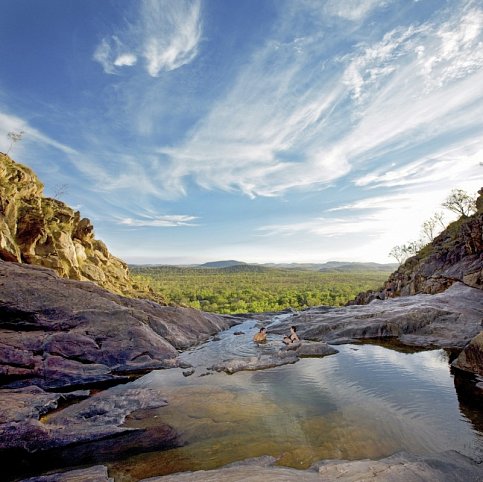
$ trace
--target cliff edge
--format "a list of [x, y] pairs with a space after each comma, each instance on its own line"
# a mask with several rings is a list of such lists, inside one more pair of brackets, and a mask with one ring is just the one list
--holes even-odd
[[361, 293], [350, 304], [366, 304], [375, 299], [384, 299], [389, 297], [414, 295], [422, 293], [429, 294], [436, 294], [444, 291], [456, 282], [461, 282], [468, 286], [483, 290], [483, 187], [476, 202], [477, 212], [471, 216], [464, 216], [450, 224], [447, 228], [430, 243], [424, 247], [414, 256], [409, 258], [392, 274], [380, 290]]
[[104, 243], [94, 237], [94, 229], [89, 219], [81, 217], [79, 211], [75, 211], [64, 203], [56, 199], [45, 197], [43, 193], [43, 185], [31, 169], [14, 161], [7, 155], [0, 153], [0, 259], [4, 260], [41, 266], [53, 269], [63, 278], [85, 281], [91, 281], [115, 293], [131, 296], [142, 296], [153, 297], [139, 291], [138, 287], [133, 284], [129, 276], [127, 264], [111, 254]]

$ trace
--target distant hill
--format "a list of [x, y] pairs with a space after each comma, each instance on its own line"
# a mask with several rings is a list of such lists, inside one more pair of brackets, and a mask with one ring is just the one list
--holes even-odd
[[234, 260], [224, 260], [220, 261], [209, 262], [196, 266], [199, 268], [227, 268], [235, 266], [246, 265], [247, 265], [247, 263]]
[[379, 264], [381, 263], [367, 262], [366, 263], [360, 262], [338, 262], [337, 261], [324, 263], [319, 269], [319, 271], [326, 272], [330, 271], [341, 272], [359, 272], [363, 271], [392, 272], [399, 266], [394, 263]]
[[278, 264], [274, 263], [268, 263], [261, 265], [267, 267], [274, 268], [304, 270], [327, 272], [360, 272], [364, 271], [369, 272], [386, 272], [390, 273], [396, 269], [398, 265], [392, 263], [384, 264], [369, 262], [347, 262], [331, 261], [324, 263], [282, 263]]
[[218, 269], [224, 273], [253, 273], [268, 272], [272, 271], [272, 268], [264, 266], [258, 265], [242, 264], [237, 265], [229, 266]]

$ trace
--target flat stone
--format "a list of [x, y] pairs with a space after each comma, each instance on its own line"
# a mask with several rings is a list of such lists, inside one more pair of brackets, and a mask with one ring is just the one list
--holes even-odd
[[231, 374], [241, 371], [249, 371], [266, 369], [293, 363], [297, 362], [300, 358], [293, 352], [281, 351], [277, 353], [268, 355], [261, 355], [256, 357], [238, 358], [224, 361], [212, 366], [210, 369], [219, 372], [223, 372]]
[[58, 472], [53, 474], [25, 479], [20, 482], [99, 482], [114, 482], [114, 479], [109, 477], [107, 467], [100, 465], [91, 467], [63, 472]]
[[343, 482], [375, 481], [384, 482], [419, 482], [423, 481], [460, 482], [477, 481], [481, 480], [481, 467], [471, 460], [453, 451], [430, 456], [417, 456], [407, 453], [400, 453], [387, 458], [376, 461], [369, 460], [353, 461], [324, 461], [307, 470], [301, 470], [280, 466], [274, 466], [272, 461], [262, 458], [249, 460], [242, 463], [233, 464], [214, 470], [187, 472], [145, 479], [140, 482], [221, 482], [265, 482], [269, 481], [300, 482], [327, 482], [335, 480]]

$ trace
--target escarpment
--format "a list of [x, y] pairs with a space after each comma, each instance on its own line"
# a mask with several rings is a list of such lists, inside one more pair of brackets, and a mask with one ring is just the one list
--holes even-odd
[[483, 290], [483, 187], [476, 202], [477, 211], [473, 216], [464, 216], [452, 223], [430, 243], [423, 248], [414, 256], [410, 258], [397, 269], [388, 279], [380, 290], [360, 293], [351, 304], [365, 304], [375, 299], [384, 299], [388, 297], [413, 295], [422, 293], [429, 294], [441, 293], [456, 282], [461, 282], [471, 287]]
[[89, 219], [81, 217], [80, 211], [75, 211], [61, 201], [43, 196], [43, 185], [31, 169], [15, 162], [7, 155], [0, 153], [0, 259], [52, 268], [62, 277], [82, 281], [91, 281], [113, 292], [130, 296], [153, 297], [153, 293], [142, 292], [131, 281], [126, 263], [111, 254], [105, 244], [94, 237], [94, 229]]

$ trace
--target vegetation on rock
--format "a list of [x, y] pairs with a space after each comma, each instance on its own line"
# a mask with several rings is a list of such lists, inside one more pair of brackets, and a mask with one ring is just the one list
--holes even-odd
[[476, 211], [472, 216], [464, 214], [457, 220], [451, 223], [431, 242], [421, 247], [394, 272], [379, 290], [360, 293], [352, 303], [357, 304], [367, 303], [376, 298], [383, 299], [388, 296], [405, 296], [420, 293], [436, 294], [443, 291], [457, 281], [461, 282], [473, 288], [483, 289], [483, 187], [479, 192], [479, 197], [471, 204]]
[[144, 295], [131, 282], [126, 264], [121, 260], [111, 255], [103, 242], [94, 238], [94, 229], [89, 219], [85, 218], [61, 201], [43, 196], [43, 186], [31, 169], [14, 161], [7, 155], [0, 153], [0, 259], [43, 266], [54, 269], [61, 277], [79, 280], [91, 281], [113, 292], [128, 295]]

